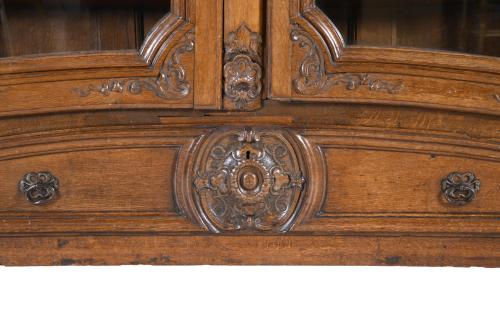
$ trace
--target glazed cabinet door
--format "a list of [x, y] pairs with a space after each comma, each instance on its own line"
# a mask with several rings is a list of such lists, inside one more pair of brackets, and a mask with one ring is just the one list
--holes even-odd
[[0, 115], [11, 115], [77, 110], [142, 108], [206, 108], [217, 109], [221, 107], [221, 72], [222, 0], [203, 1], [199, 0], [93, 1], [32, 1], [2, 0], [0, 4], [0, 108]]
[[378, 1], [372, 0], [351, 1], [337, 0], [270, 0], [268, 4], [268, 26], [269, 56], [268, 61], [269, 97], [278, 100], [329, 101], [406, 105], [480, 113], [500, 114], [500, 1], [432, 0], [427, 1], [397, 0]]

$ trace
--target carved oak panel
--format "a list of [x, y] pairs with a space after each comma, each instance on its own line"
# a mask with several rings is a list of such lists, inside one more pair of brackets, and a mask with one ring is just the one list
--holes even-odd
[[189, 193], [181, 194], [189, 196], [191, 216], [211, 232], [237, 231], [284, 232], [290, 230], [296, 222], [296, 216], [305, 197], [308, 180], [308, 174], [303, 155], [296, 138], [285, 130], [273, 128], [221, 128], [205, 137], [192, 155], [192, 162], [187, 175], [188, 183], [186, 188]]

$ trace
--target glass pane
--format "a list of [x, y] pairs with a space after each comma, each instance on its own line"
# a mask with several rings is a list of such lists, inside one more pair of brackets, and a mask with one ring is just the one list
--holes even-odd
[[500, 0], [317, 0], [317, 4], [332, 20], [340, 30], [348, 44], [391, 47], [409, 47], [455, 51], [467, 53], [495, 56], [500, 56]]
[[66, 52], [85, 51], [118, 50], [135, 49], [139, 48], [148, 32], [170, 9], [170, 0], [0, 0], [0, 57]]

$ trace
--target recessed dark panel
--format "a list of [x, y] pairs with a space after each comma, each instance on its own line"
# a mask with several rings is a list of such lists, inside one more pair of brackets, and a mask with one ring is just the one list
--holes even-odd
[[84, 51], [118, 50], [135, 49], [139, 48], [148, 32], [170, 9], [170, 0], [107, 0], [103, 1], [93, 0], [0, 0], [0, 57], [53, 53]]
[[410, 47], [453, 51], [493, 56], [500, 56], [500, 0], [352, 0], [317, 0], [317, 4], [332, 20], [343, 34], [345, 40], [348, 44], [357, 45], [392, 47]]

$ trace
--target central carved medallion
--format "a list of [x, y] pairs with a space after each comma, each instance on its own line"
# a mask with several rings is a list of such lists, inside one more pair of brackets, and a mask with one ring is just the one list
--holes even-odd
[[193, 189], [193, 199], [205, 226], [213, 232], [246, 230], [281, 232], [289, 231], [293, 224], [293, 218], [302, 200], [306, 180], [303, 172], [304, 164], [291, 137], [285, 131], [275, 130], [239, 130], [233, 129], [215, 133], [209, 136], [202, 146], [195, 164], [195, 176], [192, 183]]

